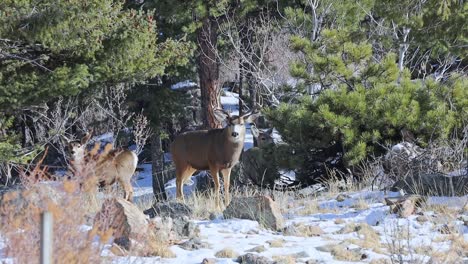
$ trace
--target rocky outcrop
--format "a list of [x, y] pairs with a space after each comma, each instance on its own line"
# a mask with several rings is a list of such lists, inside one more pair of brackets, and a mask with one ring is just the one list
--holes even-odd
[[282, 215], [277, 205], [270, 197], [266, 196], [257, 196], [253, 197], [239, 197], [233, 198], [229, 205], [223, 213], [225, 218], [234, 218], [254, 220], [258, 222], [265, 227], [274, 230], [281, 230], [284, 226], [284, 220]]

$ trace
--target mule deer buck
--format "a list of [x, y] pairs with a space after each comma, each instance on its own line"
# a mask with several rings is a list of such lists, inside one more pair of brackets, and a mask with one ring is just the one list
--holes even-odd
[[[133, 152], [129, 150], [125, 150], [120, 148], [116, 149], [111, 149], [111, 144], [109, 143], [106, 147], [105, 151], [97, 157], [96, 165], [94, 172], [97, 177], [101, 187], [112, 186], [117, 180], [123, 188], [125, 193], [124, 198], [129, 201], [132, 201], [133, 197], [133, 188], [131, 184], [131, 179], [136, 169], [138, 161], [137, 155]], [[77, 170], [82, 166], [86, 166], [86, 162], [90, 159], [94, 158], [92, 154], [86, 149], [86, 145], [91, 137], [91, 133], [87, 133], [80, 141], [72, 141], [68, 143], [69, 149], [71, 153], [72, 165], [75, 170]], [[96, 143], [95, 147], [100, 148]]]
[[200, 170], [210, 170], [215, 186], [216, 206], [220, 208], [219, 194], [220, 190], [219, 173], [221, 171], [224, 181], [225, 205], [229, 205], [230, 199], [229, 189], [231, 169], [239, 160], [244, 144], [246, 130], [245, 123], [251, 123], [259, 114], [254, 110], [241, 116], [232, 115], [221, 109], [215, 109], [217, 119], [223, 119], [227, 122], [227, 126], [222, 129], [201, 130], [182, 133], [175, 138], [170, 147], [173, 161], [176, 168], [176, 198], [184, 200], [183, 189], [184, 182], [190, 178], [195, 171]]

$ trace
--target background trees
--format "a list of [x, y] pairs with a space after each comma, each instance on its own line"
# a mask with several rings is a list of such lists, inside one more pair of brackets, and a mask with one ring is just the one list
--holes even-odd
[[[265, 111], [271, 125], [277, 128], [299, 159], [304, 182], [309, 182], [326, 173], [326, 167], [335, 167], [343, 171], [374, 155], [380, 155], [388, 144], [402, 140], [402, 131], [410, 133], [415, 143], [423, 146], [432, 140], [451, 136], [466, 126], [467, 107], [466, 48], [467, 43], [466, 2], [453, 0], [446, 1], [428, 0], [383, 1], [365, 0], [352, 1], [322, 0], [278, 1], [169, 1], [161, 0], [116, 2], [112, 1], [6, 1], [0, 3], [0, 157], [6, 175], [13, 161], [21, 163], [31, 159], [46, 146], [51, 146], [58, 156], [65, 156], [59, 135], [74, 135], [93, 125], [100, 132], [112, 131], [115, 135], [133, 125], [135, 113], [144, 113], [149, 119], [154, 133], [151, 142], [153, 157], [145, 156], [159, 162], [171, 137], [182, 129], [177, 124], [186, 114], [187, 99], [169, 88], [183, 79], [199, 82], [203, 127], [221, 127], [214, 117], [213, 108], [219, 106], [219, 97], [224, 81], [234, 84], [247, 109], [260, 99], [270, 108]], [[123, 137], [119, 144], [127, 145], [131, 138]], [[161, 168], [156, 162], [154, 169]]]

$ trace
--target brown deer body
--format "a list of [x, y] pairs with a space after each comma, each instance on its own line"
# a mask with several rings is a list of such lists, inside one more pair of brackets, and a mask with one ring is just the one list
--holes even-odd
[[249, 113], [242, 116], [232, 116], [226, 112], [222, 111], [226, 118], [227, 126], [222, 129], [201, 130], [188, 132], [183, 133], [177, 136], [171, 145], [171, 150], [172, 158], [176, 168], [176, 198], [184, 200], [183, 185], [186, 180], [189, 179], [196, 170], [210, 170], [215, 185], [216, 205], [220, 208], [219, 197], [220, 186], [219, 181], [219, 174], [220, 170], [224, 179], [225, 205], [229, 204], [230, 200], [229, 189], [231, 168], [239, 161], [240, 155], [243, 149], [246, 131], [245, 126], [245, 122], [251, 122], [256, 116]]
[[[131, 184], [131, 179], [136, 169], [138, 161], [137, 155], [133, 151], [122, 149], [111, 149], [113, 150], [104, 151], [104, 153], [97, 157], [94, 172], [97, 177], [101, 187], [105, 187], [110, 186], [116, 182], [119, 182], [125, 193], [124, 198], [129, 201], [132, 201], [133, 197], [133, 188]], [[90, 158], [90, 154], [86, 149], [86, 143], [92, 135], [88, 134], [80, 141], [82, 142], [77, 141], [69, 143], [69, 147], [71, 152], [73, 164], [75, 170], [81, 166], [86, 166], [86, 161]]]

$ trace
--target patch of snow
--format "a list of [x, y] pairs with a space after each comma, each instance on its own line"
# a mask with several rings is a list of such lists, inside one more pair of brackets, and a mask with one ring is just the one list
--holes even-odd
[[101, 135], [93, 137], [90, 141], [91, 143], [94, 142], [101, 142], [101, 144], [104, 143], [113, 143], [114, 141], [114, 136], [113, 132], [108, 132]]
[[197, 83], [194, 82], [190, 80], [184, 80], [186, 81], [179, 82], [175, 84], [171, 85], [171, 89], [175, 90], [179, 89], [183, 89], [195, 87], [197, 86]]

